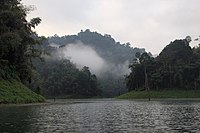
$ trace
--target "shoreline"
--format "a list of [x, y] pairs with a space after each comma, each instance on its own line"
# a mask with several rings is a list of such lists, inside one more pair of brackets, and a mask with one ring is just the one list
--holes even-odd
[[[141, 101], [146, 102], [144, 101], [148, 102], [161, 101], [161, 102], [164, 101], [189, 101], [187, 102], [192, 101], [200, 101], [200, 98], [151, 98], [151, 100], [150, 101], [147, 99], [143, 98], [127, 99], [111, 98], [104, 98], [100, 99], [86, 99], [88, 100], [82, 99], [57, 99], [57, 101], [52, 101], [52, 99], [47, 99], [47, 101], [40, 103], [25, 103], [11, 104], [13, 103], [9, 104], [0, 104], [0, 108], [3, 107], [16, 107], [14, 106], [18, 107], [31, 106], [42, 106], [58, 104], [72, 104], [81, 103], [102, 101]], [[66, 100], [64, 101], [61, 100]]]
[[[200, 98], [150, 98], [150, 101], [200, 101]], [[130, 99], [126, 98], [128, 99], [122, 98], [124, 99], [120, 98], [115, 98], [119, 100], [123, 100], [138, 101], [149, 101], [149, 99], [147, 98], [128, 98]]]
[[18, 103], [16, 104], [12, 103], [4, 104], [0, 104], [0, 108], [3, 107], [17, 106], [36, 106], [45, 105], [49, 105], [53, 103], [47, 102], [43, 102], [41, 103]]
[[147, 91], [131, 91], [116, 97], [118, 99], [148, 99], [150, 96], [150, 99], [200, 99], [200, 90], [177, 90], [173, 89], [175, 90], [157, 90], [159, 91], [153, 90], [149, 92]]

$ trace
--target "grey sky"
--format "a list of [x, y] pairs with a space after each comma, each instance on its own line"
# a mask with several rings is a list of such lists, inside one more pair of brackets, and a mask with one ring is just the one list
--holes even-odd
[[[133, 47], [142, 47], [154, 54], [158, 54], [169, 42], [175, 39], [185, 38], [185, 36], [190, 35], [193, 39], [200, 35], [200, 0], [21, 0], [26, 5], [36, 5], [36, 10], [30, 13], [28, 17], [37, 17], [37, 16], [42, 18], [42, 22], [36, 29], [37, 33], [40, 35], [50, 36], [55, 34], [62, 35], [66, 35], [77, 34], [82, 29], [84, 30], [88, 28], [92, 31], [96, 31], [102, 34], [110, 34], [115, 40], [123, 43], [130, 42]], [[197, 44], [195, 41], [190, 44], [193, 46]]]

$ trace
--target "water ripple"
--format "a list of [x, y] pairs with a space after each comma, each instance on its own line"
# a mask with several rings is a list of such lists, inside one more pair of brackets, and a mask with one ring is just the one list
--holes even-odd
[[84, 101], [63, 101], [60, 103], [48, 105], [35, 106], [7, 107], [1, 107], [0, 114], [0, 132], [58, 132], [81, 133], [106, 133], [104, 132], [114, 133], [151, 132], [167, 132], [171, 133], [176, 132], [200, 132], [200, 101], [150, 101], [152, 102], [144, 101], [113, 100], [86, 100]]

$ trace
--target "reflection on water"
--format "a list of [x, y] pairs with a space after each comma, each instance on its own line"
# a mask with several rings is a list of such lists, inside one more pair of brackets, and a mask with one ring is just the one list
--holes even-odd
[[98, 133], [98, 132], [102, 133], [109, 132], [109, 133], [116, 132], [161, 132], [200, 132], [200, 101], [139, 101], [117, 100], [86, 100], [82, 101], [76, 100], [64, 101], [58, 103], [46, 105], [30, 106], [16, 106], [0, 107], [0, 132], [59, 132]]

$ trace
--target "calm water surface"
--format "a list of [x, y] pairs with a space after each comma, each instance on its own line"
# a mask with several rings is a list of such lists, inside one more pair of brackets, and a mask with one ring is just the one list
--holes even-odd
[[112, 133], [117, 132], [121, 133], [134, 132], [167, 132], [171, 133], [176, 132], [200, 132], [200, 101], [190, 101], [184, 100], [180, 101], [176, 100], [170, 101], [171, 100], [157, 101], [146, 101], [124, 100], [104, 99], [99, 100], [68, 100], [58, 101], [54, 104], [27, 106], [0, 106], [0, 132], [48, 132], [46, 133], [55, 132], [85, 133]]

